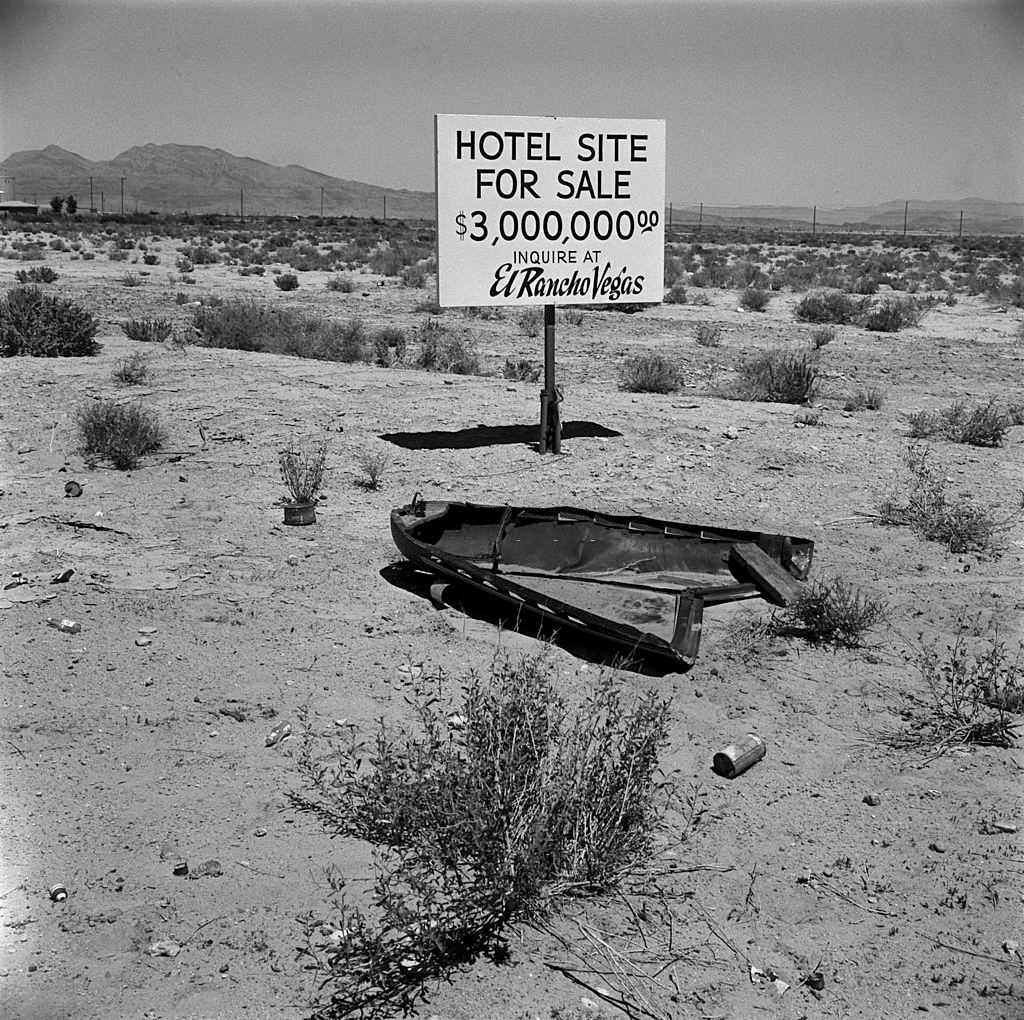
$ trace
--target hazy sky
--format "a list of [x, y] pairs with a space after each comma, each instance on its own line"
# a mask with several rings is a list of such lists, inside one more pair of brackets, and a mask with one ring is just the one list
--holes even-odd
[[977, 197], [1024, 202], [1024, 3], [1019, 0], [804, 0], [800, 2], [713, 0], [291, 0], [0, 0], [0, 157], [54, 143], [92, 159], [108, 159], [136, 144], [173, 142], [205, 145], [278, 164], [297, 163], [335, 176], [394, 187], [433, 190], [433, 113], [460, 113], [663, 118], [667, 123], [666, 201], [732, 205], [758, 203], [834, 206], [886, 200]]

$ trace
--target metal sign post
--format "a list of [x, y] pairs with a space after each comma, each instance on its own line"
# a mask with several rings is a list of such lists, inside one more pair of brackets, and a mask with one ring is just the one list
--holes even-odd
[[544, 334], [545, 338], [544, 379], [544, 387], [540, 395], [540, 420], [539, 453], [560, 453], [561, 433], [560, 406], [563, 394], [555, 387], [555, 306], [547, 303], [544, 307]]

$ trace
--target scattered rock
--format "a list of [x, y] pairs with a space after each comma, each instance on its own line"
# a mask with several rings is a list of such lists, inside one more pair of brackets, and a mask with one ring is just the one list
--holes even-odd
[[879, 794], [875, 793], [869, 793], [864, 796], [862, 802], [870, 806], [878, 806], [881, 802], [881, 798]]
[[286, 562], [291, 566], [298, 566], [299, 562], [299, 558], [295, 554], [287, 556]]
[[933, 842], [929, 844], [928, 849], [934, 852], [939, 854], [943, 854], [947, 851], [943, 844], [937, 842]]
[[188, 875], [189, 879], [199, 879], [203, 877], [221, 877], [223, 874], [223, 868], [220, 862], [215, 859], [209, 859], [194, 867], [189, 871]]
[[254, 830], [254, 835], [259, 838], [265, 837], [267, 835], [267, 831], [264, 827], [259, 827]]
[[135, 639], [135, 645], [139, 647], [144, 647], [152, 644], [152, 639], [148, 637], [139, 637]]
[[818, 970], [806, 976], [805, 981], [808, 987], [816, 991], [824, 990], [825, 982], [823, 974]]
[[73, 568], [68, 568], [63, 571], [54, 575], [51, 579], [51, 584], [57, 584], [66, 583], [73, 576], [74, 572]]
[[155, 957], [163, 956], [170, 957], [176, 957], [182, 948], [178, 943], [170, 940], [162, 940], [152, 944], [148, 947], [147, 952], [150, 956]]

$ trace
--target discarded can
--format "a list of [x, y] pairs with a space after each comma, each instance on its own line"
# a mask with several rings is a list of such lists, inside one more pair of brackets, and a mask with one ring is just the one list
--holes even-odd
[[723, 776], [731, 779], [738, 776], [764, 757], [766, 753], [766, 745], [760, 737], [753, 733], [748, 733], [743, 739], [731, 744], [713, 756], [713, 770]]
[[56, 883], [49, 888], [48, 893], [51, 900], [55, 902], [62, 902], [68, 898], [68, 892], [65, 886], [60, 883]]
[[267, 747], [273, 746], [291, 734], [291, 726], [289, 722], [283, 722], [274, 727], [267, 736], [265, 743]]
[[176, 876], [186, 876], [189, 872], [189, 865], [187, 860], [178, 860], [173, 867], [173, 874]]
[[82, 486], [75, 481], [68, 481], [64, 487], [65, 497], [77, 498], [81, 496], [83, 491]]
[[79, 622], [66, 618], [58, 620], [57, 618], [47, 618], [47, 624], [65, 633], [74, 634], [81, 632], [82, 627]]

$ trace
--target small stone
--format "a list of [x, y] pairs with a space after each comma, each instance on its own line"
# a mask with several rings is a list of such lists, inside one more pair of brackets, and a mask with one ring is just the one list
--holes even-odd
[[219, 973], [224, 974], [229, 971], [229, 964], [225, 962], [221, 965], [219, 969]]
[[878, 806], [881, 802], [881, 798], [879, 794], [875, 793], [869, 793], [863, 797], [863, 803], [864, 803], [870, 806]]
[[808, 987], [816, 991], [820, 991], [824, 989], [825, 985], [824, 975], [820, 972], [816, 971], [808, 975], [806, 979], [806, 983]]
[[267, 836], [267, 831], [264, 827], [259, 827], [254, 830], [254, 834], [257, 838], [261, 838]]
[[152, 639], [147, 637], [140, 637], [135, 639], [135, 645], [139, 647], [145, 647], [152, 644]]
[[299, 562], [299, 558], [294, 555], [289, 555], [285, 561], [291, 566], [298, 566]]
[[934, 852], [939, 854], [943, 854], [947, 851], [943, 844], [937, 842], [933, 842], [929, 844], [928, 849]]

